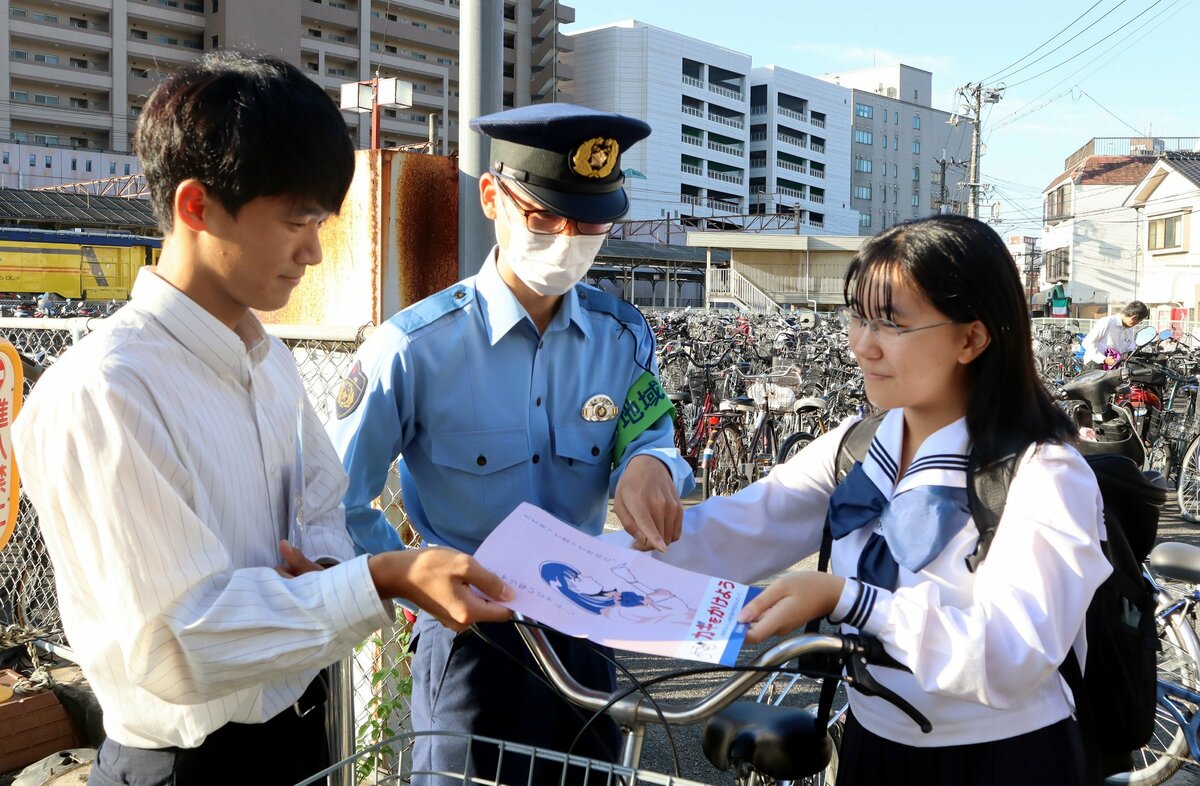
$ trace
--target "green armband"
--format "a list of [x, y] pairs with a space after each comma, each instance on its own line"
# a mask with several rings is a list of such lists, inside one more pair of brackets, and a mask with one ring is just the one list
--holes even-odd
[[672, 410], [673, 406], [657, 377], [649, 372], [644, 372], [628, 391], [618, 424], [613, 459], [613, 468], [618, 465], [627, 447], [662, 416]]

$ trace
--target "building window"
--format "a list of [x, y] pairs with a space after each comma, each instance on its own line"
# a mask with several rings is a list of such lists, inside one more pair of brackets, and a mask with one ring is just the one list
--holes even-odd
[[128, 176], [131, 172], [131, 166], [129, 163], [125, 163], [123, 167], [123, 174]]
[[135, 77], [144, 78], [149, 78], [149, 73], [147, 69], [136, 67], [130, 67], [130, 75]]
[[920, 166], [914, 166], [912, 170], [912, 180], [915, 182], [919, 182], [920, 178]]
[[213, 14], [218, 13], [219, 8], [219, 4], [218, 0], [211, 0], [211, 9]]
[[888, 145], [888, 137], [885, 133], [882, 137], [882, 147], [886, 149]]
[[322, 38], [322, 30], [309, 28], [307, 31], [308, 35], [315, 38]]
[[912, 193], [912, 201], [911, 203], [913, 207], [920, 207], [920, 197], [919, 193]]
[[28, 102], [28, 92], [19, 90], [10, 90], [10, 101], [19, 102]]
[[853, 192], [854, 198], [868, 201], [872, 199], [872, 187], [869, 185], [858, 185], [854, 187]]
[[28, 160], [28, 166], [32, 167], [36, 166], [36, 154], [30, 154]]
[[914, 140], [912, 144], [912, 153], [915, 155], [919, 155], [921, 152], [921, 147], [920, 140]]
[[867, 130], [856, 129], [854, 133], [854, 139], [856, 143], [867, 145], [873, 145], [873, 135], [871, 131]]
[[1183, 226], [1183, 215], [1176, 215], [1162, 218], [1151, 219], [1149, 223], [1149, 247], [1151, 251], [1168, 250], [1182, 250], [1183, 246], [1182, 230]]
[[913, 117], [912, 126], [914, 130], [920, 130], [921, 126], [921, 119], [919, 115], [914, 115]]
[[28, 53], [23, 50], [12, 49], [10, 52], [10, 58], [18, 60], [24, 60], [28, 59]]
[[326, 36], [328, 40], [336, 42], [345, 42], [347, 38], [343, 35], [331, 33]]
[[893, 178], [898, 178], [898, 164], [894, 163], [892, 165], [892, 174]]
[[48, 155], [44, 157], [44, 168], [48, 169], [52, 168], [52, 156]]
[[7, 151], [3, 151], [2, 156], [2, 162], [5, 166], [10, 163], [10, 153]]
[[88, 61], [85, 59], [72, 57], [69, 61], [71, 66], [75, 68], [86, 69], [89, 67]]
[[882, 122], [887, 124], [888, 120], [888, 109], [883, 107], [882, 112]]
[[393, 45], [385, 45], [385, 52], [393, 54], [398, 54], [398, 48]]
[[110, 162], [109, 171], [109, 175], [116, 175], [116, 162]]
[[32, 13], [32, 19], [36, 21], [54, 24], [58, 23], [59, 19], [58, 15], [36, 12]]
[[59, 97], [57, 96], [40, 94], [34, 94], [34, 103], [49, 106], [59, 106]]
[[893, 150], [898, 150], [899, 136], [897, 133], [893, 138]]
[[93, 163], [90, 159], [85, 162], [85, 171], [89, 173], [93, 171]]
[[26, 10], [21, 8], [14, 7], [10, 9], [10, 15], [14, 17], [27, 17], [28, 14]]
[[855, 112], [856, 116], [869, 119], [873, 117], [873, 106], [868, 104], [855, 102]]
[[131, 29], [130, 32], [130, 38], [138, 40], [148, 40], [148, 32], [143, 30]]
[[345, 77], [346, 75], [346, 69], [344, 68], [327, 67], [327, 75]]
[[33, 57], [34, 61], [36, 62], [48, 64], [59, 64], [59, 56], [50, 54], [39, 53], [35, 53]]
[[319, 71], [319, 67], [318, 63], [314, 62], [307, 62], [305, 65], [307, 70], [315, 72]]
[[78, 163], [77, 159], [72, 158], [70, 167], [71, 171], [77, 171]]
[[219, 48], [219, 36], [214, 34], [211, 38], [211, 48], [215, 50]]
[[872, 218], [871, 213], [868, 212], [864, 213], [859, 213], [859, 224], [860, 228], [869, 228], [872, 223]]
[[855, 171], [866, 173], [871, 173], [873, 169], [873, 161], [868, 158], [856, 157], [854, 167]]
[[83, 29], [87, 29], [88, 25], [88, 20], [81, 18], [71, 17], [69, 20], [70, 26], [77, 28]]
[[70, 107], [74, 109], [89, 109], [89, 102], [87, 99], [72, 97], [70, 99]]

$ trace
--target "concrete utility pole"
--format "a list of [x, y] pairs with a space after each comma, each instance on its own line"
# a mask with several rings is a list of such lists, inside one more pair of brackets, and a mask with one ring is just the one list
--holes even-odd
[[966, 109], [973, 122], [971, 154], [968, 185], [970, 190], [967, 215], [972, 218], [978, 218], [979, 198], [982, 187], [980, 176], [982, 105], [986, 103], [997, 104], [1002, 96], [1002, 88], [985, 90], [980, 82], [959, 89], [959, 93], [963, 96], [967, 103]]
[[462, 0], [460, 7], [460, 44], [458, 157], [459, 161], [459, 266], [460, 278], [476, 273], [494, 242], [494, 235], [490, 223], [482, 213], [479, 196], [479, 178], [489, 167], [489, 141], [469, 128], [471, 119], [498, 111], [502, 108], [503, 40], [503, 0]]

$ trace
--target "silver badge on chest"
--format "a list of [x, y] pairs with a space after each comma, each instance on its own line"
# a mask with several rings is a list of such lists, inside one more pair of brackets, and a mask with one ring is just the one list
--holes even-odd
[[602, 394], [598, 394], [589, 398], [582, 408], [582, 416], [585, 421], [594, 422], [601, 422], [615, 419], [619, 415], [619, 410], [611, 398]]

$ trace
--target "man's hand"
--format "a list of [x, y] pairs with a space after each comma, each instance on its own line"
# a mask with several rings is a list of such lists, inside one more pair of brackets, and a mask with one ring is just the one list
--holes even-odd
[[[427, 547], [374, 555], [369, 558], [368, 565], [377, 590], [385, 601], [397, 597], [406, 599], [432, 615], [441, 623], [459, 633], [474, 622], [496, 622], [508, 620], [513, 612], [488, 599], [511, 601], [515, 594], [499, 577], [482, 567], [473, 557], [449, 548], [439, 547]], [[476, 588], [487, 597], [480, 597], [472, 588]]]
[[738, 616], [738, 622], [752, 622], [745, 639], [747, 643], [758, 643], [773, 635], [786, 633], [796, 629], [813, 619], [828, 615], [833, 612], [841, 595], [845, 580], [832, 574], [808, 570], [788, 574], [775, 580], [741, 610]]
[[300, 551], [294, 547], [287, 540], [280, 540], [280, 553], [283, 563], [274, 569], [284, 578], [292, 578], [310, 572], [323, 570], [324, 567], [310, 560]]
[[616, 487], [614, 498], [614, 510], [626, 532], [633, 536], [635, 548], [643, 551], [653, 549], [666, 552], [668, 544], [679, 539], [682, 529], [683, 507], [669, 469], [663, 462], [649, 455], [639, 455], [630, 459]]

